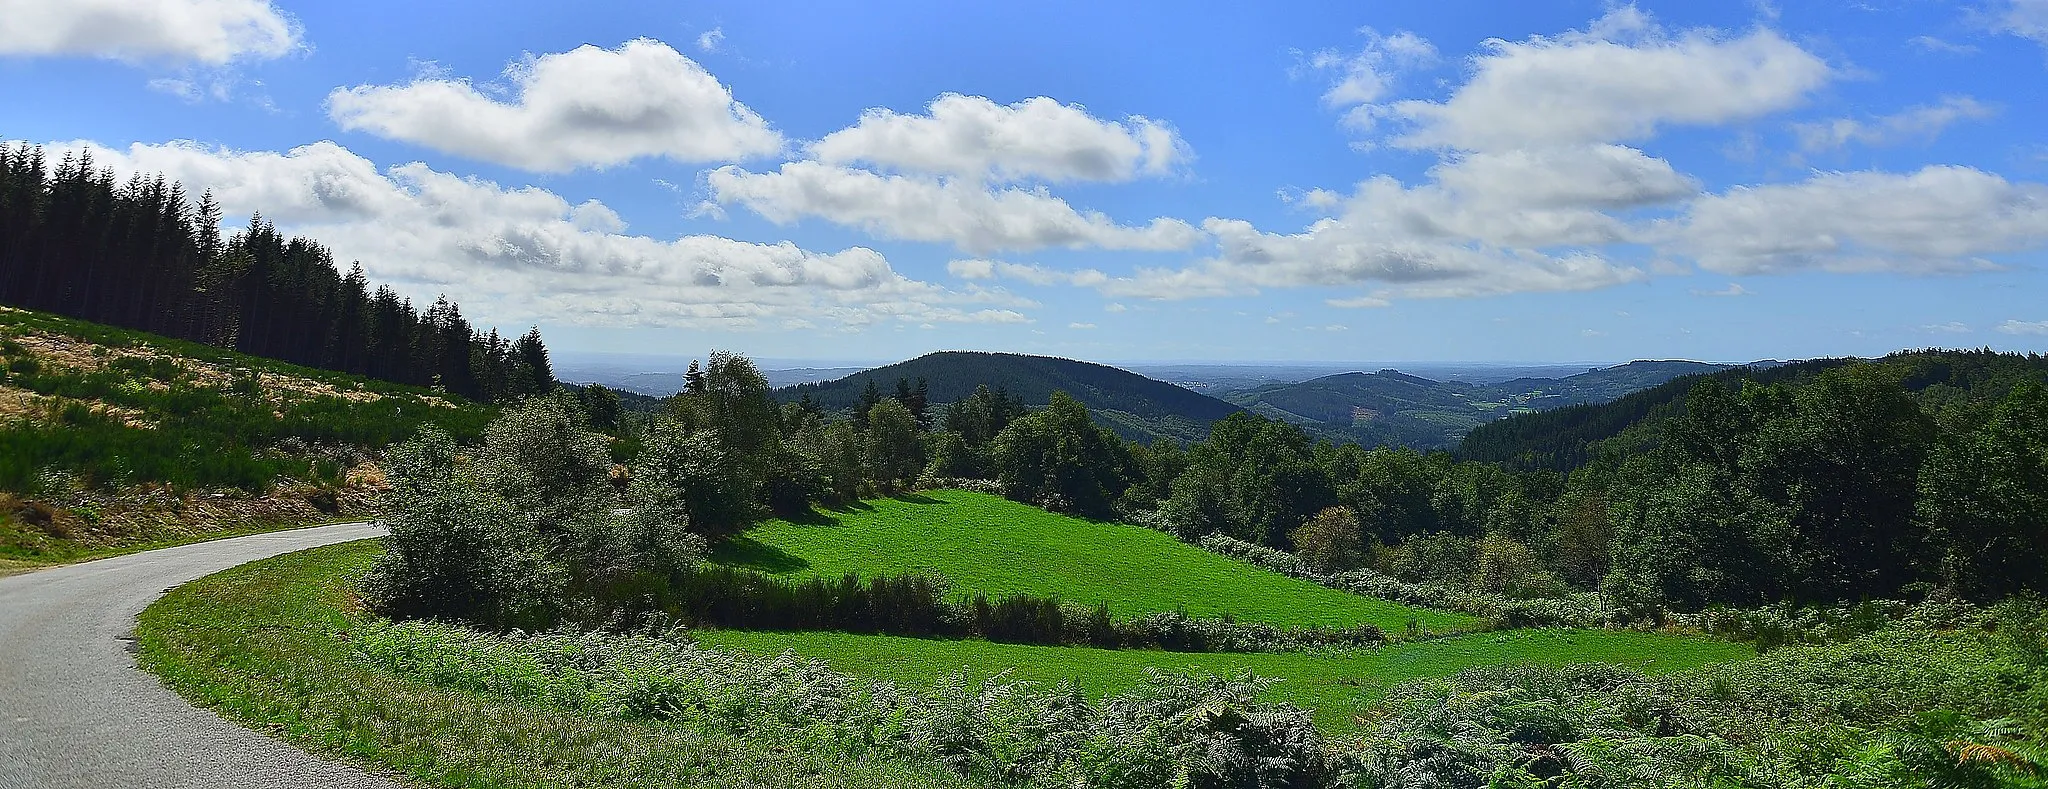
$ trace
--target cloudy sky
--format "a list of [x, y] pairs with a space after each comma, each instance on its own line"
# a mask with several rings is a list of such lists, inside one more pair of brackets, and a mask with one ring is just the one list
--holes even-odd
[[2048, 0], [1689, 3], [1518, 2], [1114, 3], [434, 2], [264, 0], [0, 0], [0, 138], [80, 151], [119, 171], [161, 172], [329, 246], [419, 300], [447, 292], [475, 319], [515, 329], [538, 323], [558, 350], [700, 353], [715, 346], [762, 356], [878, 360], [949, 348], [1012, 350], [1103, 360], [1612, 361], [1678, 357], [1725, 360], [1871, 354], [1936, 345], [2048, 351]]

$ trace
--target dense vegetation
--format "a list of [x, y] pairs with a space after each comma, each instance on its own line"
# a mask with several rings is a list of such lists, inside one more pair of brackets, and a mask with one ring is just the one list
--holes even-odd
[[1097, 419], [1127, 439], [1149, 441], [1164, 438], [1186, 441], [1201, 438], [1213, 422], [1241, 410], [1230, 404], [1186, 389], [1109, 366], [1058, 358], [1016, 354], [954, 351], [929, 354], [907, 361], [861, 372], [834, 381], [785, 387], [775, 394], [785, 404], [808, 401], [821, 410], [850, 412], [891, 394], [909, 396], [920, 389], [922, 401], [938, 407], [963, 401], [983, 386], [1001, 392], [1019, 404], [1036, 408], [1049, 403], [1054, 392], [1063, 392], [1086, 406]]
[[121, 183], [110, 170], [96, 167], [89, 153], [71, 154], [52, 164], [39, 146], [0, 145], [0, 302], [235, 350], [243, 353], [406, 384], [439, 387], [473, 400], [492, 401], [543, 393], [555, 387], [546, 352], [537, 328], [513, 340], [475, 329], [445, 297], [421, 311], [386, 286], [372, 287], [358, 265], [343, 274], [325, 247], [308, 238], [287, 238], [257, 215], [243, 230], [223, 239], [221, 210], [208, 193], [194, 201], [179, 184], [139, 174]]

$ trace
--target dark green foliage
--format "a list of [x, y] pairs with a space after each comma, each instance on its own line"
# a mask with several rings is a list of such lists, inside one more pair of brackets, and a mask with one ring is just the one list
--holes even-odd
[[[959, 404], [986, 388], [998, 394], [1011, 406], [1048, 404], [1054, 391], [1063, 391], [1088, 407], [1096, 418], [1126, 438], [1147, 441], [1162, 438], [1186, 441], [1200, 438], [1211, 423], [1241, 409], [1223, 401], [1113, 367], [1050, 357], [974, 352], [940, 352], [820, 384], [802, 384], [777, 390], [778, 399], [792, 403], [807, 397], [825, 410], [851, 412], [859, 420], [866, 409], [902, 382], [927, 381], [924, 397], [928, 405]], [[970, 436], [970, 444], [1001, 431], [1000, 421], [978, 414], [983, 426], [975, 429], [948, 421], [948, 429]], [[918, 390], [911, 388], [906, 394], [915, 397]]]
[[0, 146], [0, 302], [227, 348], [253, 355], [407, 384], [438, 387], [483, 402], [548, 392], [555, 384], [537, 328], [508, 344], [494, 332], [476, 332], [445, 296], [422, 312], [387, 287], [371, 288], [359, 265], [342, 274], [324, 246], [305, 238], [287, 238], [259, 216], [228, 239], [220, 237], [221, 212], [208, 193], [194, 203], [178, 184], [139, 174], [122, 183], [83, 152], [49, 164], [41, 148], [24, 145]]
[[1309, 438], [1299, 428], [1246, 415], [1233, 415], [1217, 424], [1209, 439], [1189, 449], [1187, 469], [1171, 483], [1172, 495], [1162, 508], [1176, 529], [1185, 535], [1223, 533], [1267, 545], [1284, 545], [1286, 536], [1312, 514], [1338, 502], [1329, 476], [1316, 466]]
[[1009, 498], [1032, 503], [1049, 510], [1101, 517], [1109, 516], [1113, 504], [1129, 485], [1132, 463], [1125, 443], [1108, 430], [1094, 425], [1083, 404], [1061, 392], [1054, 392], [1047, 407], [1016, 419], [994, 439], [992, 457], [997, 479]]
[[866, 434], [864, 440], [864, 457], [868, 478], [884, 491], [893, 491], [905, 488], [918, 476], [925, 464], [917, 420], [908, 408], [898, 401], [892, 399], [879, 402], [868, 410]]

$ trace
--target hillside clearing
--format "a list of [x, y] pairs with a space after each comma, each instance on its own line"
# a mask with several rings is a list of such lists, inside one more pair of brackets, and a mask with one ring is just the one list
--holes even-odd
[[961, 491], [934, 491], [897, 498], [868, 501], [856, 509], [824, 513], [804, 521], [773, 520], [722, 546], [712, 557], [717, 562], [789, 577], [896, 574], [930, 571], [947, 577], [959, 593], [1058, 595], [1061, 599], [1091, 605], [1107, 601], [1113, 615], [1122, 618], [1181, 609], [1194, 617], [1229, 617], [1279, 626], [1348, 626], [1367, 622], [1393, 632], [1403, 629], [1411, 618], [1427, 629], [1442, 630], [1475, 624], [1473, 617], [1361, 597], [1267, 571], [1181, 543], [1169, 535], [1140, 527], [1066, 517], [990, 495]]

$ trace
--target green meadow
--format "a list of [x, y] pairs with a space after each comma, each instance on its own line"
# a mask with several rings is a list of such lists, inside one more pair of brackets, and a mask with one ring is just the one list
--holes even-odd
[[961, 491], [933, 491], [865, 502], [855, 508], [824, 512], [802, 520], [772, 520], [719, 547], [713, 561], [786, 577], [936, 573], [949, 579], [957, 593], [1056, 595], [1065, 600], [1092, 605], [1105, 602], [1119, 619], [1179, 609], [1195, 617], [1229, 617], [1279, 626], [1347, 626], [1366, 622], [1397, 632], [1412, 619], [1431, 631], [1475, 625], [1473, 617], [1358, 596], [1264, 570], [1187, 545], [1164, 533], [1141, 527], [1067, 517], [990, 495]]

